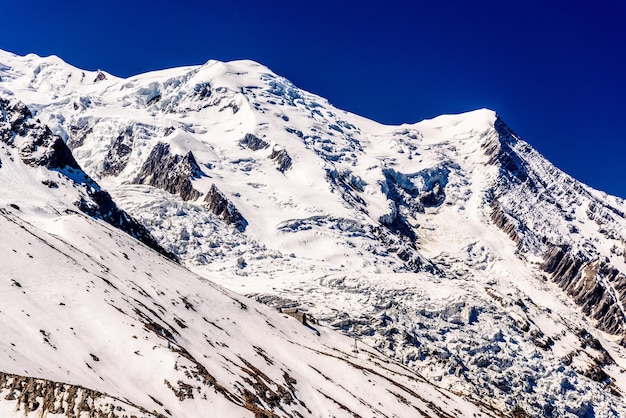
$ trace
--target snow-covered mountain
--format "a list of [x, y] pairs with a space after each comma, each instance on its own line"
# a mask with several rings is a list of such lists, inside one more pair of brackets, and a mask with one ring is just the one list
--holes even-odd
[[34, 118], [23, 104], [12, 99], [0, 99], [3, 118], [0, 124], [0, 217], [2, 268], [0, 319], [0, 417], [83, 417], [316, 416], [408, 416], [418, 413], [449, 418], [459, 413], [497, 417], [497, 409], [478, 400], [437, 387], [412, 370], [391, 361], [379, 352], [314, 322], [298, 320], [222, 288], [177, 264], [133, 219], [119, 209], [102, 189], [81, 170], [63, 141]]
[[[324, 99], [301, 90], [263, 66], [249, 61], [223, 62], [158, 71], [121, 80], [107, 73], [78, 70], [55, 57], [21, 56], [0, 52], [0, 93], [7, 103], [25, 102], [35, 118], [65, 140], [79, 165], [111, 194], [116, 203], [147, 229], [158, 245], [200, 276], [274, 307], [296, 306], [325, 325], [337, 328], [398, 361], [428, 381], [511, 414], [538, 416], [617, 416], [626, 413], [624, 368], [626, 361], [624, 341], [626, 282], [626, 205], [624, 201], [589, 188], [557, 169], [518, 136], [492, 111], [482, 110], [399, 126], [385, 126], [337, 109]], [[160, 270], [151, 287], [174, 289], [171, 271]], [[74, 245], [88, 255], [102, 247], [88, 240]], [[181, 314], [164, 301], [161, 315], [172, 315], [171, 328]], [[217, 290], [195, 277], [194, 292]], [[82, 385], [123, 396], [106, 385], [87, 386]], [[58, 376], [35, 376], [63, 382]], [[144, 398], [132, 402], [146, 406]]]

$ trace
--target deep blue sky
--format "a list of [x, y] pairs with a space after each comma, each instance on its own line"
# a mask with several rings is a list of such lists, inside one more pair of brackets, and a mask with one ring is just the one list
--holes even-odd
[[0, 0], [2, 19], [1, 49], [21, 54], [57, 55], [73, 65], [87, 69], [102, 69], [121, 77], [172, 66], [202, 63], [210, 59], [227, 60], [245, 58], [261, 62], [300, 87], [328, 98], [334, 105], [384, 123], [414, 122], [444, 113], [454, 113], [486, 107], [496, 110], [510, 127], [563, 170], [594, 187], [626, 198], [626, 135], [622, 125], [626, 122], [626, 4], [623, 0], [518, 2], [498, 1], [352, 1], [217, 1], [125, 1], [113, 0], [92, 2], [32, 0], [26, 5], [16, 1]]

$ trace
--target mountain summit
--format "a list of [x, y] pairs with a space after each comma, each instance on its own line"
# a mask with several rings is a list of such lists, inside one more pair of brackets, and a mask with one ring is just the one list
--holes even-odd
[[[518, 416], [618, 416], [626, 411], [624, 393], [626, 265], [626, 202], [587, 187], [559, 170], [511, 130], [495, 112], [486, 109], [398, 126], [382, 125], [333, 107], [328, 101], [300, 89], [263, 66], [250, 61], [220, 62], [158, 71], [122, 79], [103, 72], [88, 72], [73, 67], [54, 57], [18, 56], [0, 51], [0, 94], [8, 101], [22, 100], [36, 119], [71, 150], [62, 155], [108, 191], [114, 202], [148, 231], [160, 248], [194, 273], [249, 298], [226, 293], [227, 297], [263, 311], [250, 298], [275, 308], [289, 308], [314, 318], [325, 332], [333, 328], [376, 350], [437, 387], [467, 397], [485, 414], [497, 411]], [[210, 366], [199, 360], [205, 349], [195, 338], [212, 339], [196, 319], [171, 316], [168, 328], [154, 318], [181, 314], [173, 303], [161, 300], [153, 311], [112, 303], [125, 312], [141, 310], [144, 324], [157, 323], [171, 346], [189, 325], [190, 356], [210, 372]], [[176, 289], [195, 306], [209, 303], [214, 286], [194, 276], [193, 295]], [[154, 292], [181, 286], [169, 270], [161, 270], [163, 280], [147, 279]], [[282, 417], [296, 413], [257, 397], [248, 401]], [[120, 388], [103, 383], [101, 391], [126, 397]], [[307, 403], [297, 414], [325, 415]], [[88, 254], [99, 249], [83, 241], [75, 247]], [[227, 393], [246, 398], [235, 382]], [[384, 398], [399, 402], [406, 394], [396, 396], [391, 389]], [[438, 409], [440, 416], [472, 415], [467, 411], [445, 413]], [[174, 416], [194, 416], [182, 406]], [[87, 387], [100, 388], [95, 381], [80, 380]], [[145, 405], [145, 397], [137, 396], [132, 404]], [[336, 383], [337, 375], [319, 372]], [[128, 286], [140, 289], [144, 286], [132, 280]], [[236, 336], [225, 344], [238, 345]], [[68, 383], [56, 374], [52, 380]]]

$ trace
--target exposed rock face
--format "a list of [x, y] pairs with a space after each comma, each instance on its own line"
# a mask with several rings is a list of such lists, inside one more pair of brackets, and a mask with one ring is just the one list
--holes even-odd
[[234, 226], [240, 231], [244, 231], [248, 223], [230, 200], [228, 200], [224, 194], [213, 184], [207, 193], [204, 200], [206, 206], [209, 211], [223, 219], [227, 223]]
[[[498, 164], [500, 168], [500, 174], [510, 182], [523, 183], [529, 179], [527, 172], [527, 167], [520, 155], [511, 146], [517, 142], [515, 135], [502, 120], [498, 117], [495, 122], [494, 127], [498, 134], [483, 144], [483, 148], [486, 155], [490, 157], [489, 164]], [[531, 180], [530, 186], [534, 189], [535, 187]]]
[[68, 134], [68, 139], [66, 145], [72, 150], [82, 146], [87, 136], [93, 133], [93, 129], [90, 125], [79, 127], [81, 126], [71, 125]]
[[[555, 247], [546, 254], [542, 268], [551, 275], [552, 280], [560, 286], [582, 309], [587, 315], [597, 321], [598, 327], [611, 334], [623, 334], [626, 329], [626, 316], [618, 305], [626, 303], [626, 276], [610, 265], [599, 260], [587, 261], [579, 256], [573, 255], [565, 248]], [[619, 301], [615, 300], [615, 295], [619, 296]]]
[[191, 179], [200, 177], [202, 172], [195, 159], [191, 151], [184, 156], [171, 154], [169, 145], [164, 143], [159, 142], [153, 149], [148, 158], [144, 163], [140, 172], [133, 182], [139, 184], [145, 184], [160, 188], [174, 194], [179, 194], [184, 201], [197, 199], [201, 194], [198, 190], [194, 189], [192, 184]]
[[254, 151], [256, 151], [268, 148], [270, 144], [262, 139], [248, 132], [240, 142], [240, 144]]
[[491, 202], [492, 213], [491, 211], [491, 220], [495, 225], [506, 233], [515, 243], [519, 244], [520, 238], [517, 232], [517, 228], [519, 228], [519, 221], [512, 218], [503, 211], [500, 204], [496, 199]]
[[116, 175], [123, 171], [127, 164], [132, 150], [133, 138], [133, 127], [130, 126], [116, 138], [103, 163], [103, 174], [108, 175]]
[[[0, 99], [0, 109], [6, 120], [0, 124], [0, 138], [10, 146], [17, 146], [20, 157], [24, 163], [34, 167], [44, 167], [72, 179], [73, 183], [81, 192], [81, 199], [74, 203], [80, 211], [94, 218], [103, 220], [115, 227], [124, 231], [142, 242], [146, 245], [172, 260], [177, 260], [174, 255], [164, 250], [154, 239], [146, 229], [125, 212], [119, 209], [108, 193], [100, 188], [82, 169], [75, 160], [70, 150], [59, 136], [53, 135], [48, 127], [32, 119], [29, 109], [19, 101]], [[50, 179], [43, 181], [54, 188], [58, 188], [57, 183]], [[16, 137], [19, 137], [18, 146], [15, 142]]]
[[144, 408], [100, 392], [79, 386], [42, 379], [22, 376], [0, 372], [0, 395], [3, 400], [16, 403], [16, 411], [26, 416], [33, 412], [39, 416], [45, 416], [49, 414], [76, 417], [82, 416], [116, 418], [132, 416], [139, 418], [163, 418], [162, 414], [152, 413]]
[[[618, 241], [623, 238], [623, 231], [619, 231], [619, 219], [625, 217], [622, 212], [592, 194], [580, 184], [548, 164], [533, 159], [533, 152], [527, 144], [517, 138], [499, 118], [495, 124], [496, 135], [489, 138], [482, 146], [490, 164], [499, 165], [499, 174], [496, 187], [488, 192], [486, 198], [491, 207], [491, 221], [511, 238], [522, 252], [530, 252], [543, 257], [544, 261], [542, 268], [582, 309], [584, 313], [594, 320], [599, 328], [610, 333], [620, 335], [626, 331], [626, 314], [623, 308], [626, 301], [626, 276], [615, 267], [607, 257], [601, 257], [595, 243], [588, 238], [563, 242], [565, 238], [556, 231], [568, 228], [571, 234], [578, 234], [579, 230], [575, 221], [582, 223], [591, 221], [597, 225], [597, 233], [604, 239]], [[587, 219], [580, 221], [576, 207], [585, 207], [584, 213]], [[619, 246], [614, 244], [615, 253], [619, 255]], [[569, 202], [568, 208], [559, 202]]]
[[107, 78], [105, 74], [102, 71], [98, 70], [97, 73], [95, 80], [94, 78], [94, 83], [97, 83], [102, 81], [107, 80]]
[[292, 159], [289, 155], [284, 149], [276, 147], [272, 151], [271, 155], [268, 157], [275, 162], [277, 166], [277, 170], [283, 173], [288, 170], [292, 167]]
[[63, 141], [61, 137], [52, 134], [48, 127], [37, 124], [25, 123], [26, 127], [29, 131], [29, 140], [22, 143], [19, 150], [23, 162], [32, 166], [43, 166], [52, 170], [57, 170], [67, 168], [77, 170], [81, 169], [72, 154]]
[[[12, 132], [18, 135], [24, 135], [26, 132], [26, 127], [24, 124], [26, 120], [32, 117], [32, 114], [25, 104], [17, 100], [11, 99], [0, 98], [0, 106], [2, 109], [2, 122], [4, 122], [3, 129], [7, 131]], [[2, 140], [9, 144], [9, 138], [7, 138]]]
[[67, 168], [78, 170], [81, 169], [68, 148], [60, 137], [52, 134], [49, 128], [32, 119], [31, 113], [23, 103], [17, 101], [0, 99], [0, 106], [5, 120], [0, 129], [0, 139], [9, 145], [14, 145], [14, 139], [16, 135], [20, 136], [19, 153], [23, 162], [32, 166], [42, 166], [52, 170]]

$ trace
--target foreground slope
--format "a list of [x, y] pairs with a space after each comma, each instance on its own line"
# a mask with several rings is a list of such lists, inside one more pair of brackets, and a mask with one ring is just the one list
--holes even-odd
[[62, 136], [90, 175], [107, 185], [117, 202], [148, 227], [160, 244], [199, 274], [276, 307], [299, 306], [326, 323], [359, 338], [450, 389], [487, 398], [503, 410], [546, 416], [618, 416], [625, 413], [623, 368], [626, 364], [623, 336], [626, 258], [626, 204], [620, 199], [592, 190], [558, 170], [512, 132], [494, 112], [488, 110], [445, 116], [411, 125], [385, 126], [334, 108], [326, 100], [301, 90], [257, 63], [241, 61], [177, 68], [120, 79], [104, 73], [90, 73], [71, 67], [57, 58], [2, 54], [1, 86], [33, 107], [35, 114]]
[[[3, 337], [0, 343], [0, 412], [4, 416], [139, 416], [143, 417], [250, 416], [408, 416], [416, 414], [446, 417], [458, 415], [497, 416], [488, 406], [477, 406], [460, 396], [434, 386], [414, 372], [390, 361], [378, 352], [362, 344], [354, 351], [353, 341], [322, 326], [307, 326], [270, 308], [227, 291], [194, 274], [104, 220], [79, 211], [81, 201], [90, 196], [86, 187], [97, 189], [70, 157], [62, 142], [52, 150], [44, 142], [28, 147], [45, 128], [28, 117], [18, 122], [16, 110], [25, 108], [17, 102], [3, 99], [2, 141], [0, 145], [0, 228], [3, 232], [0, 248], [2, 259], [0, 325]], [[44, 156], [48, 164], [28, 164], [30, 156], [41, 162]]]
[[[0, 315], [4, 337], [1, 344], [3, 410], [14, 408], [25, 415], [28, 410], [63, 415], [70, 408], [58, 409], [59, 402], [90, 410], [114, 411], [120, 404], [127, 411], [140, 411], [142, 416], [193, 417], [208, 414], [231, 416], [245, 414], [263, 416], [342, 416], [362, 415], [409, 416], [421, 411], [432, 416], [480, 413], [480, 409], [459, 397], [431, 385], [411, 371], [389, 362], [375, 351], [361, 345], [355, 354], [352, 341], [320, 326], [316, 331], [257, 303], [226, 292], [165, 259], [130, 238], [101, 223], [79, 215], [56, 216], [24, 215], [11, 208], [2, 208], [0, 222], [5, 238], [0, 246], [5, 258], [2, 291], [4, 301]], [[74, 387], [80, 396], [87, 391], [86, 400], [64, 398], [63, 385]], [[39, 379], [39, 389], [32, 390], [32, 379]]]

